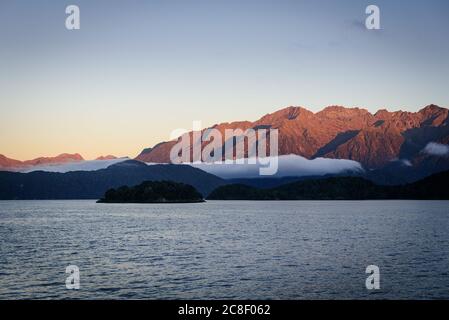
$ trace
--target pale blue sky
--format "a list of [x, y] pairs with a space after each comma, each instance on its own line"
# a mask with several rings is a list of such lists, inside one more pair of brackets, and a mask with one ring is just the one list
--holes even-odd
[[[380, 108], [415, 111], [430, 103], [449, 106], [448, 84], [449, 66], [449, 0], [384, 1], [342, 0], [311, 1], [289, 0], [238, 0], [121, 1], [101, 0], [39, 1], [1, 0], [0, 5], [0, 154], [22, 159], [68, 152], [78, 152], [89, 158], [105, 153], [134, 156], [143, 148], [168, 138], [173, 128], [190, 128], [192, 120], [201, 120], [204, 127], [219, 122], [237, 120], [254, 120], [265, 114], [290, 105], [300, 105], [316, 111], [333, 104], [364, 107], [373, 112]], [[365, 9], [370, 3], [380, 6], [382, 31], [371, 31], [364, 29]], [[65, 30], [65, 6], [76, 3], [81, 9], [81, 31]]]

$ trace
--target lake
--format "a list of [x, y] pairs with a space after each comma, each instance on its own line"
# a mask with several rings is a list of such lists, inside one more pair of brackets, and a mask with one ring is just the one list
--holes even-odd
[[[217, 201], [195, 204], [97, 204], [93, 201], [0, 201], [0, 299], [284, 299], [449, 299], [449, 201], [287, 201], [281, 202]], [[377, 265], [380, 269], [380, 290], [366, 290], [365, 283], [367, 276], [365, 270], [368, 265]], [[67, 265], [77, 265], [80, 271], [80, 290], [66, 290]]]

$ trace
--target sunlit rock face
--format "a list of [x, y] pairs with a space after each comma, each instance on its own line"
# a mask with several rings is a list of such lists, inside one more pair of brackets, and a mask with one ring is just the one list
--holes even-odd
[[[448, 109], [439, 107], [435, 105], [430, 105], [417, 112], [408, 112], [400, 111], [390, 112], [383, 109], [373, 114], [362, 108], [347, 108], [339, 106], [329, 106], [316, 114], [302, 107], [289, 107], [267, 115], [254, 122], [244, 121], [214, 125], [222, 134], [227, 129], [273, 128], [279, 130], [279, 155], [298, 155], [307, 159], [324, 158], [344, 159], [358, 161], [365, 169], [379, 169], [389, 164], [396, 159], [404, 159], [415, 165], [422, 160], [422, 151], [429, 142], [445, 143], [449, 141]], [[161, 142], [154, 147], [145, 149], [136, 159], [144, 162], [161, 163], [170, 163], [170, 151], [177, 141]]]

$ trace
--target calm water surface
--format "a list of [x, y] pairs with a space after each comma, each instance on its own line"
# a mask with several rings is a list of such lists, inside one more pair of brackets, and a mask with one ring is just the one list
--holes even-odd
[[[304, 299], [344, 299], [348, 298], [369, 299], [399, 298], [428, 299], [449, 298], [449, 201], [363, 201], [233, 202], [211, 201], [199, 204], [97, 204], [93, 201], [0, 201], [0, 299], [42, 298], [47, 299], [91, 298], [96, 299]], [[381, 289], [370, 293], [365, 287], [365, 267], [372, 264], [379, 266], [381, 273]], [[80, 269], [81, 289], [76, 291], [65, 289], [65, 267], [76, 264]]]

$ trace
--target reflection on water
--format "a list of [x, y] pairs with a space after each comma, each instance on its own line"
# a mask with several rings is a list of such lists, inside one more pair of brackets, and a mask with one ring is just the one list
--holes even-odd
[[[214, 201], [198, 204], [97, 204], [93, 201], [0, 201], [0, 299], [36, 298], [83, 298], [104, 299], [108, 298], [157, 299], [254, 299], [359, 298], [363, 299], [382, 298], [449, 298], [449, 201], [364, 201], [232, 202]], [[369, 292], [365, 287], [365, 267], [372, 264], [379, 266], [381, 274], [381, 290]], [[76, 291], [65, 289], [66, 269], [67, 265], [76, 265], [80, 268], [81, 289]]]

